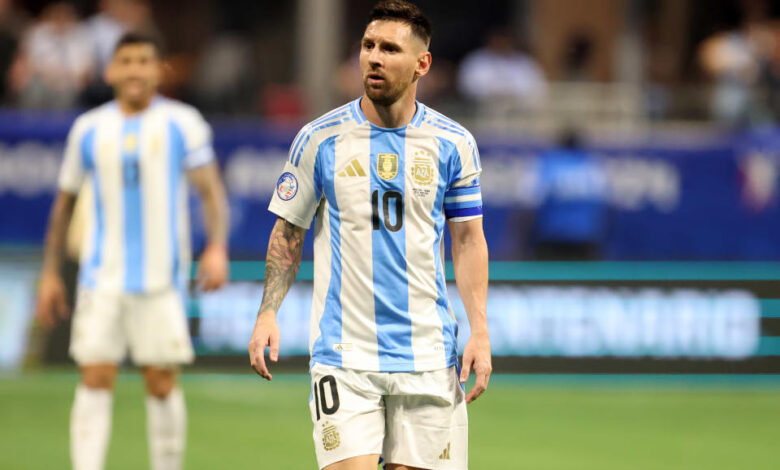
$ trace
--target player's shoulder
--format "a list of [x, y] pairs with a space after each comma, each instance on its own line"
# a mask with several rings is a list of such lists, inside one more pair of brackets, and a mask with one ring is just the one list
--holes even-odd
[[88, 110], [77, 116], [71, 127], [71, 132], [81, 134], [85, 133], [101, 124], [109, 123], [112, 118], [117, 118], [120, 116], [117, 105], [115, 101], [110, 101]]
[[476, 146], [475, 140], [471, 132], [464, 126], [455, 120], [445, 115], [426, 105], [421, 105], [422, 109], [419, 117], [415, 118], [419, 120], [419, 126], [441, 137], [451, 141], [456, 144], [465, 143], [470, 146]]
[[153, 106], [170, 116], [171, 118], [178, 119], [185, 121], [194, 121], [203, 120], [203, 117], [199, 110], [193, 106], [184, 102], [165, 97], [156, 97]]
[[311, 141], [321, 141], [325, 135], [330, 136], [337, 135], [360, 124], [365, 121], [357, 108], [359, 100], [355, 100], [333, 109], [304, 125], [298, 133], [298, 137], [307, 137]]

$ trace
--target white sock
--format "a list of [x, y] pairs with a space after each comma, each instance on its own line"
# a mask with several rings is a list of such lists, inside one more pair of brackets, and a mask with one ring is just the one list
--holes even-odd
[[105, 459], [111, 430], [113, 394], [111, 390], [90, 388], [80, 383], [76, 389], [75, 397], [71, 413], [70, 432], [70, 439], [71, 459], [74, 470], [100, 470], [104, 469]]
[[151, 470], [180, 470], [182, 466], [186, 435], [186, 411], [183, 392], [176, 386], [167, 397], [162, 400], [148, 395], [146, 400], [147, 418], [147, 425], [151, 466]]

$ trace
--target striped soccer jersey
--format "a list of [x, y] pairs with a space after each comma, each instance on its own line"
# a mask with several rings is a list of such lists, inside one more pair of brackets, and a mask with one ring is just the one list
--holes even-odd
[[59, 189], [76, 194], [87, 183], [93, 192], [94, 205], [89, 217], [89, 229], [82, 243], [79, 283], [89, 288], [112, 292], [144, 293], [182, 287], [188, 278], [190, 250], [186, 171], [211, 162], [214, 158], [210, 127], [195, 109], [182, 103], [156, 96], [150, 106], [140, 113], [132, 116], [124, 115], [115, 100], [80, 115], [70, 129], [59, 179]]
[[456, 335], [457, 325], [448, 302], [442, 261], [444, 220], [463, 221], [482, 216], [479, 176], [481, 170], [477, 148], [472, 135], [458, 124], [418, 102], [415, 115], [409, 125], [391, 130], [368, 123], [360, 108], [360, 98], [304, 126], [294, 141], [268, 210], [296, 225], [307, 229], [316, 213], [314, 244], [314, 279], [310, 339], [312, 362], [359, 370], [389, 372], [434, 370], [457, 365]]

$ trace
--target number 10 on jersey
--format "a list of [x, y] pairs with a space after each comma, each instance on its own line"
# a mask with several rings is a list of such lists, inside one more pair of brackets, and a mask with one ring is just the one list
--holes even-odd
[[[391, 190], [383, 193], [381, 199], [383, 221], [386, 228], [392, 232], [396, 232], [402, 228], [404, 211], [403, 196], [399, 191]], [[380, 219], [380, 210], [379, 206], [380, 200], [379, 189], [372, 192], [372, 224], [373, 230], [380, 230], [382, 223]], [[394, 205], [395, 221], [391, 221], [391, 205]]]

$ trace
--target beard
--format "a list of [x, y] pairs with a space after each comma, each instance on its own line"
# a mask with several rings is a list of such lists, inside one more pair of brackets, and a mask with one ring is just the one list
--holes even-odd
[[381, 106], [389, 106], [397, 102], [414, 81], [414, 77], [409, 80], [400, 80], [394, 83], [389, 82], [386, 77], [385, 79], [384, 86], [377, 88], [369, 86], [367, 76], [363, 82], [366, 95], [374, 104]]

